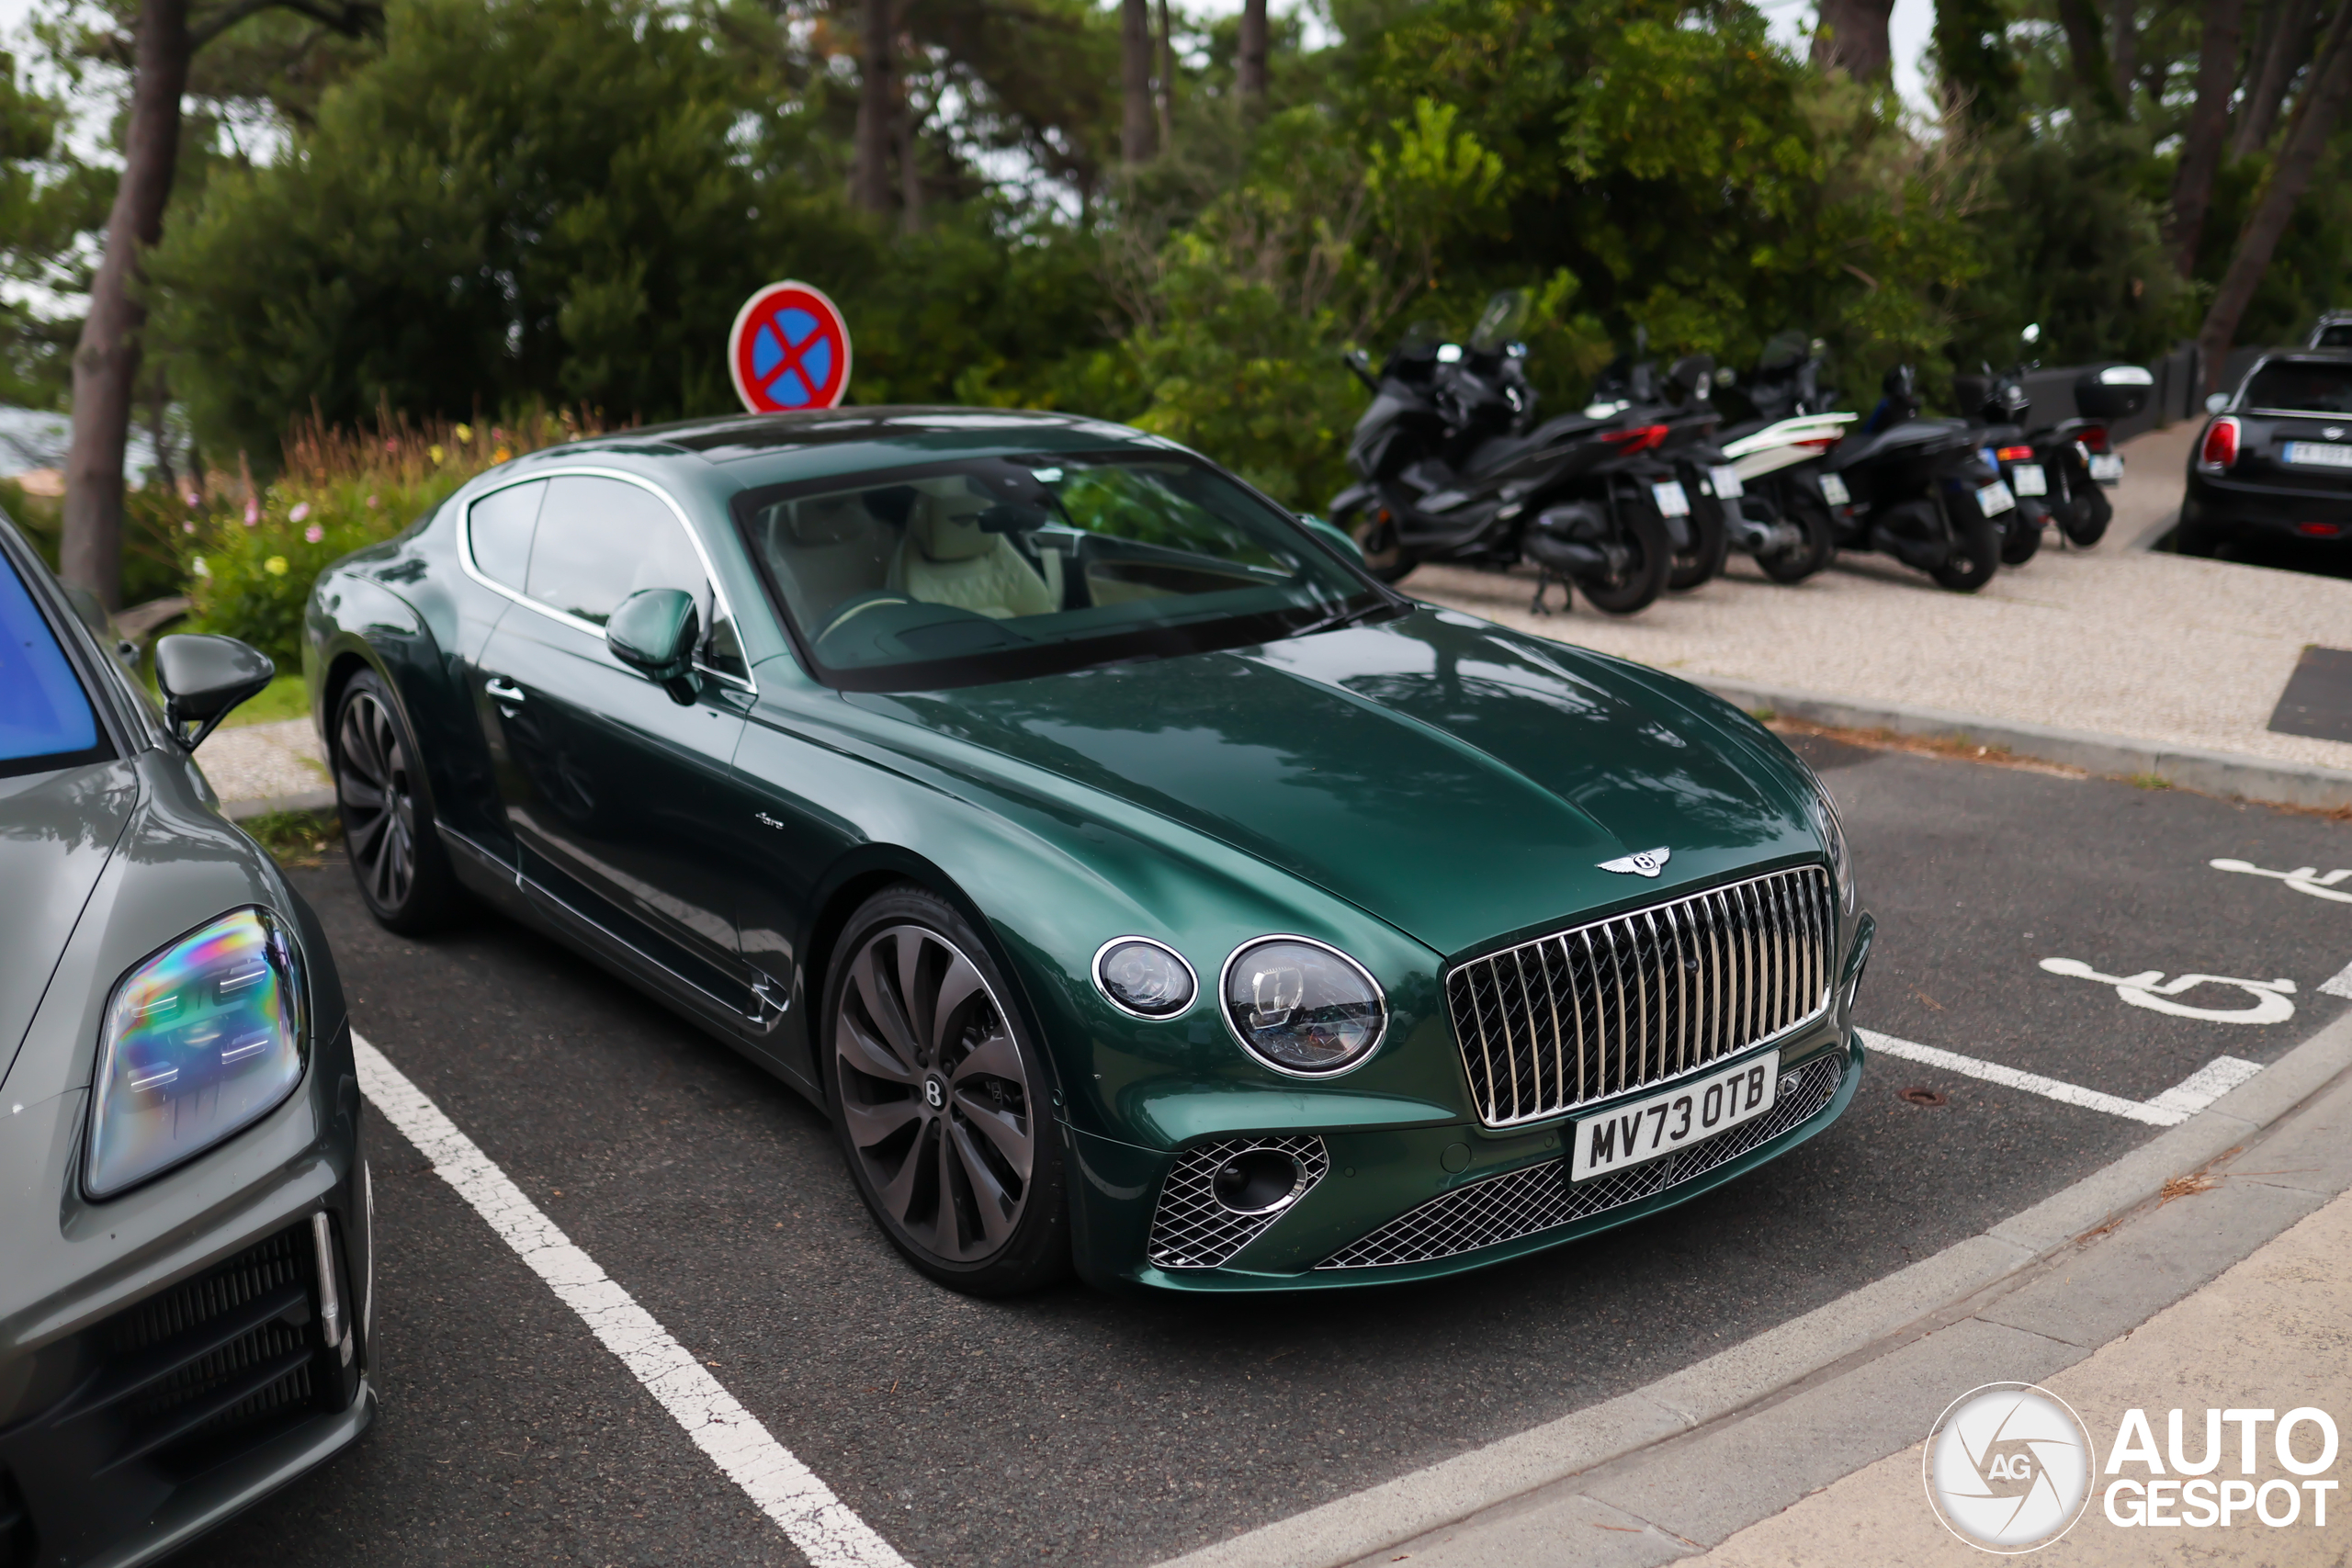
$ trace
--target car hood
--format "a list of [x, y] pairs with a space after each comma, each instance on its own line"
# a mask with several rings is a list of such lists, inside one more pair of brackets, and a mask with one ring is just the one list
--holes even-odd
[[0, 887], [7, 891], [0, 908], [0, 1082], [5, 1082], [66, 942], [131, 816], [139, 795], [135, 772], [129, 762], [114, 761], [0, 780]]
[[[942, 693], [853, 696], [849, 700], [1097, 789], [1215, 838], [1343, 898], [1448, 956], [1617, 906], [1647, 901], [1773, 860], [1821, 851], [1808, 815], [1803, 767], [1769, 734], [1705, 694], [1637, 667], [1449, 612], [1425, 609], [1387, 624], [1340, 630], [1233, 652], [1188, 656]], [[1600, 863], [1662, 846], [1672, 853], [1658, 878], [1608, 872]]]

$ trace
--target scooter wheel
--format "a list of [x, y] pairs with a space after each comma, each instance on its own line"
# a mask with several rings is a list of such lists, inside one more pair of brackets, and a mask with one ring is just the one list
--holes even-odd
[[1693, 539], [1690, 550], [1674, 554], [1667, 585], [1670, 591], [1680, 592], [1697, 588], [1721, 572], [1728, 553], [1728, 532], [1722, 511], [1723, 503], [1710, 502], [1693, 505], [1689, 521]]
[[1756, 557], [1758, 568], [1771, 581], [1787, 585], [1800, 582], [1822, 570], [1835, 559], [1837, 551], [1832, 520], [1826, 510], [1801, 493], [1792, 497], [1785, 516], [1802, 530], [1804, 541], [1795, 547]]
[[2006, 566], [2020, 566], [2032, 558], [2041, 547], [2045, 513], [2041, 508], [2030, 508], [2021, 501], [2001, 521], [2000, 560]]
[[1998, 570], [2003, 533], [2000, 523], [1978, 513], [1972, 503], [1966, 508], [1967, 517], [1959, 523], [1956, 537], [1944, 562], [1930, 573], [1939, 585], [1954, 592], [1974, 592], [1992, 581]]
[[2059, 514], [2060, 525], [2068, 544], [2086, 548], [2097, 544], [2103, 536], [2112, 517], [2112, 504], [2100, 488], [2086, 482], [2085, 487]]
[[1662, 517], [1649, 508], [1629, 507], [1623, 512], [1624, 521], [1621, 541], [1627, 558], [1623, 569], [1605, 577], [1597, 575], [1577, 577], [1574, 585], [1596, 608], [1611, 615], [1631, 615], [1648, 607], [1664, 591], [1673, 558], [1672, 543]]
[[1381, 582], [1394, 584], [1411, 573], [1419, 563], [1419, 558], [1404, 547], [1392, 516], [1385, 508], [1374, 505], [1353, 510], [1334, 519], [1336, 525], [1349, 533], [1363, 554], [1364, 570]]

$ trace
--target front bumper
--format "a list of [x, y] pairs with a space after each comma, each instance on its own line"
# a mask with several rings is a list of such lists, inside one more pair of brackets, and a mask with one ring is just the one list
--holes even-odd
[[[1155, 1151], [1067, 1128], [1080, 1269], [1096, 1284], [1125, 1283], [1198, 1292], [1344, 1288], [1448, 1276], [1570, 1242], [1680, 1204], [1777, 1157], [1825, 1129], [1843, 1112], [1859, 1086], [1865, 1054], [1840, 1008], [1808, 1030], [1778, 1042], [1784, 1084], [1798, 1079], [1794, 1094], [1827, 1078], [1827, 1097], [1816, 1109], [1733, 1152], [1708, 1146], [1742, 1136], [1739, 1128], [1656, 1164], [1568, 1190], [1562, 1169], [1567, 1118], [1497, 1132], [1473, 1122], [1306, 1134], [1286, 1129], [1280, 1136], [1318, 1138], [1329, 1167], [1305, 1193], [1216, 1268], [1164, 1268], [1150, 1261], [1152, 1227], [1161, 1196], [1185, 1151]], [[1382, 1264], [1377, 1240], [1440, 1224], [1502, 1239], [1418, 1261]]]

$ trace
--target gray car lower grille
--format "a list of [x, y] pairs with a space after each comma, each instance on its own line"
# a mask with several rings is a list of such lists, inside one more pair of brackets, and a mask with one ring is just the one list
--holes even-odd
[[1842, 1052], [1819, 1058], [1786, 1077], [1770, 1113], [1664, 1158], [1579, 1184], [1568, 1182], [1565, 1157], [1469, 1184], [1433, 1199], [1344, 1248], [1317, 1267], [1329, 1269], [1387, 1267], [1430, 1261], [1506, 1243], [1656, 1195], [1747, 1153], [1818, 1114], [1834, 1099], [1845, 1068]]
[[[1182, 1153], [1164, 1182], [1146, 1249], [1150, 1263], [1164, 1269], [1202, 1269], [1220, 1267], [1268, 1227], [1318, 1182], [1330, 1167], [1327, 1151], [1320, 1136], [1244, 1137], [1193, 1146]], [[1211, 1187], [1215, 1172], [1236, 1155], [1260, 1148], [1288, 1154], [1298, 1161], [1306, 1178], [1283, 1209], [1255, 1214], [1237, 1213], [1218, 1201]]]
[[1833, 976], [1837, 923], [1829, 874], [1817, 865], [1768, 874], [1559, 932], [1460, 964], [1446, 977], [1450, 1012], [1478, 1112], [1486, 1125], [1499, 1127], [1537, 1120], [1668, 1079], [1733, 1055], [1807, 1021], [1825, 1008]]

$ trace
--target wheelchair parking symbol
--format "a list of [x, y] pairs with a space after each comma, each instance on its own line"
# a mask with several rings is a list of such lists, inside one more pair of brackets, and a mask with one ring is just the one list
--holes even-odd
[[[2039, 966], [2047, 973], [2111, 986], [2124, 1003], [2171, 1016], [2233, 1024], [2273, 1024], [2291, 1019], [2296, 1009], [2289, 997], [2298, 989], [2291, 979], [2258, 980], [2188, 972], [2166, 981], [2162, 971], [2147, 971], [2126, 977], [2101, 974], [2084, 962], [2061, 956], [2042, 959]], [[2174, 998], [2200, 986], [2237, 987], [2251, 1004], [2233, 1008], [2203, 1008], [2184, 1003]]]
[[2290, 871], [2277, 871], [2262, 868], [2242, 860], [2223, 858], [2208, 862], [2211, 868], [2225, 872], [2249, 874], [2279, 880], [2295, 891], [2326, 900], [2352, 903], [2352, 889], [2340, 888], [2339, 885], [2352, 879], [2352, 868], [2333, 870], [2322, 875], [2315, 867], [2307, 866]]

